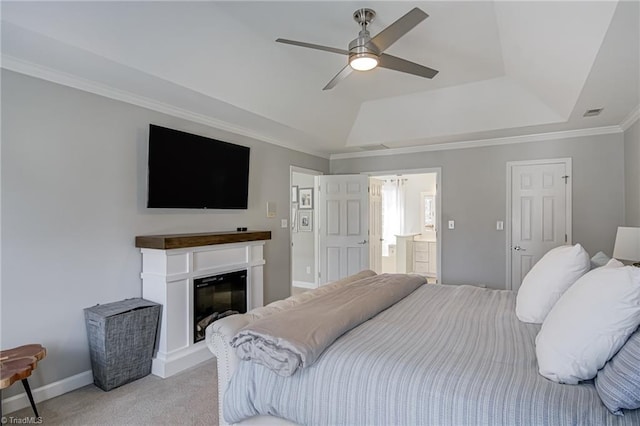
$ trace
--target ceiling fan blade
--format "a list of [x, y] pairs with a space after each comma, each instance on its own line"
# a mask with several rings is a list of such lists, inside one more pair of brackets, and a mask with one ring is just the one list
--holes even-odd
[[379, 62], [378, 66], [389, 69], [411, 74], [431, 79], [440, 71], [414, 63], [401, 58], [386, 54], [381, 54], [379, 58]]
[[369, 43], [373, 43], [381, 53], [389, 47], [418, 24], [428, 17], [429, 15], [420, 9], [416, 7], [387, 27], [374, 37], [373, 37]]
[[287, 44], [319, 50], [326, 51], [339, 54], [348, 55], [350, 54], [347, 50], [335, 48], [319, 45], [303, 42], [278, 38], [276, 42]]
[[336, 86], [339, 82], [348, 76], [353, 70], [353, 68], [348, 64], [323, 88], [323, 90], [327, 90], [331, 89]]

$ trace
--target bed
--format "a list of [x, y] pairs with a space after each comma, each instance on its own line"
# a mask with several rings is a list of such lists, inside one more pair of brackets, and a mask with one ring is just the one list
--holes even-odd
[[207, 344], [217, 358], [220, 424], [435, 425], [640, 425], [640, 410], [625, 411], [624, 416], [615, 416], [603, 405], [592, 381], [569, 385], [554, 383], [538, 374], [534, 342], [541, 325], [522, 323], [515, 315], [516, 295], [511, 291], [486, 289], [472, 286], [422, 285], [406, 297], [341, 336], [323, 351], [315, 363], [288, 376], [283, 376], [260, 364], [240, 360], [231, 346], [232, 339], [240, 330], [253, 322], [295, 308], [363, 278], [361, 274], [240, 315], [225, 318], [212, 324], [207, 330]]

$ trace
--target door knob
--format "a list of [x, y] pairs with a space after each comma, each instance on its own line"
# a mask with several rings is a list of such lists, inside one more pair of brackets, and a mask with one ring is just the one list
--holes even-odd
[[367, 240], [362, 240], [364, 241], [358, 242], [358, 244], [363, 245], [367, 243]]
[[518, 246], [513, 247], [513, 250], [518, 251], [526, 251], [526, 249], [524, 249], [517, 245]]

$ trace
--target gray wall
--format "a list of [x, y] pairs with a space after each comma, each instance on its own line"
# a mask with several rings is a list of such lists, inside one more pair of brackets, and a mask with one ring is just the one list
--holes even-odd
[[506, 220], [506, 162], [511, 161], [571, 157], [573, 162], [573, 242], [582, 244], [589, 253], [593, 254], [600, 250], [612, 254], [617, 226], [622, 224], [624, 216], [624, 148], [623, 133], [611, 135], [595, 136], [509, 145], [437, 151], [387, 156], [379, 156], [349, 159], [335, 159], [331, 161], [331, 174], [358, 173], [362, 172], [442, 167], [442, 223], [446, 224], [448, 220], [455, 220], [457, 226], [453, 231], [442, 225], [440, 237], [442, 246], [442, 282], [448, 284], [483, 284], [495, 288], [505, 288], [506, 260], [506, 232], [495, 230], [497, 220]]
[[624, 132], [624, 138], [625, 174], [625, 218], [626, 226], [631, 226], [640, 227], [640, 120], [636, 120], [634, 124]]
[[[292, 259], [293, 281], [315, 284], [315, 232], [300, 231], [298, 225], [292, 233], [293, 250]], [[308, 174], [293, 172], [293, 185], [297, 185], [299, 189], [304, 188], [314, 188], [314, 176]], [[300, 210], [297, 209], [299, 203], [294, 204], [297, 210], [296, 220], [299, 226], [299, 214]], [[312, 227], [315, 231], [316, 226], [312, 218]], [[307, 274], [307, 267], [311, 269]], [[314, 211], [312, 210], [301, 210], [304, 211]]]
[[[265, 245], [265, 303], [290, 295], [289, 230], [280, 228], [280, 220], [289, 218], [289, 191], [290, 165], [328, 172], [328, 160], [253, 140], [134, 106], [3, 70], [2, 75], [2, 122], [1, 183], [2, 255], [1, 348], [7, 348], [34, 342], [42, 343], [48, 350], [48, 357], [35, 372], [32, 382], [34, 388], [89, 370], [90, 366], [83, 312], [85, 307], [141, 295], [141, 255], [134, 245], [135, 235], [232, 230], [238, 226], [272, 231], [272, 239]], [[249, 205], [247, 211], [228, 211], [165, 209], [146, 209], [146, 154], [149, 122], [251, 147]], [[266, 201], [277, 202], [277, 218], [266, 218]], [[5, 396], [21, 392], [21, 386], [13, 386]]]

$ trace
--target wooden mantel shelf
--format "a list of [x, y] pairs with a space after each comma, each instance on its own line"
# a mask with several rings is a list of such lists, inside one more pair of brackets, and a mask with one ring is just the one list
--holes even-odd
[[271, 240], [271, 231], [231, 231], [229, 232], [216, 232], [202, 233], [180, 234], [158, 235], [136, 236], [135, 241], [135, 246], [139, 248], [145, 248], [166, 250], [173, 249], [203, 246], [264, 240]]

